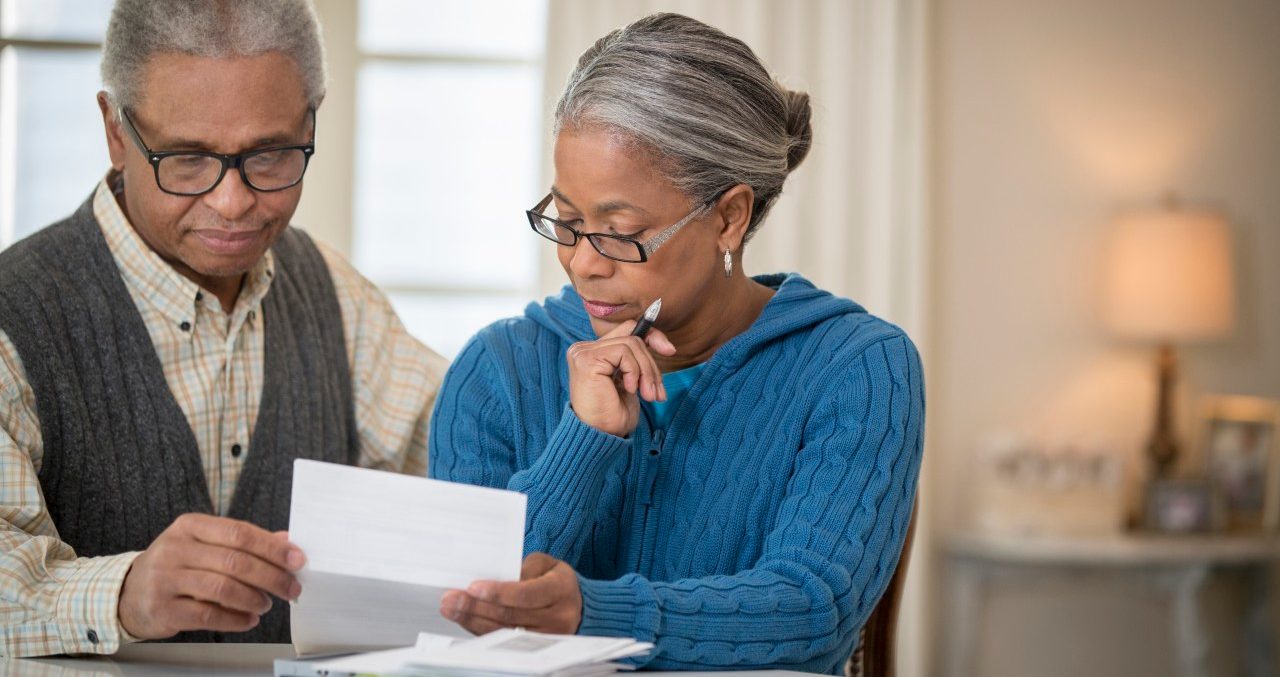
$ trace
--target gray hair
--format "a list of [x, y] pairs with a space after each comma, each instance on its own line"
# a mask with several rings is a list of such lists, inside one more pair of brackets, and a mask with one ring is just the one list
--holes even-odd
[[555, 110], [554, 133], [583, 126], [600, 126], [649, 150], [667, 179], [697, 203], [708, 203], [736, 184], [747, 184], [754, 190], [755, 200], [746, 238], [754, 233], [781, 192], [786, 176], [806, 157], [812, 141], [810, 100], [806, 93], [789, 91], [773, 79], [747, 44], [697, 20], [675, 13], [652, 14], [603, 37], [581, 55]]
[[144, 68], [152, 55], [163, 52], [180, 53], [212, 58], [235, 56], [253, 56], [272, 51], [280, 52], [291, 58], [298, 68], [310, 107], [317, 108], [325, 94], [326, 69], [318, 19], [310, 0], [116, 0], [104, 41], [101, 74], [104, 86], [118, 114], [121, 109], [134, 107], [145, 93], [139, 91]]

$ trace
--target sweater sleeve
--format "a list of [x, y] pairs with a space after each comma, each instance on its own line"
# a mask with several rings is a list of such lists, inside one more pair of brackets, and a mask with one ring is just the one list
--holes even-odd
[[429, 462], [431, 478], [513, 490], [528, 496], [524, 553], [543, 552], [570, 562], [579, 561], [598, 511], [597, 506], [609, 467], [630, 444], [627, 440], [599, 431], [582, 422], [566, 402], [558, 424], [549, 434], [546, 446], [526, 468], [521, 469], [511, 408], [516, 394], [508, 392], [483, 340], [474, 339], [457, 358], [443, 381], [436, 412], [432, 415]]
[[776, 519], [767, 536], [763, 552], [752, 568], [733, 575], [656, 582], [632, 573], [610, 582], [580, 578], [584, 608], [580, 634], [634, 637], [658, 645], [647, 667], [675, 670], [763, 666], [829, 671], [849, 654], [855, 633], [866, 621], [894, 572], [911, 516], [922, 449], [924, 404], [921, 365], [913, 345], [902, 335], [875, 343], [860, 353], [846, 378], [832, 379], [805, 426], [793, 473]]

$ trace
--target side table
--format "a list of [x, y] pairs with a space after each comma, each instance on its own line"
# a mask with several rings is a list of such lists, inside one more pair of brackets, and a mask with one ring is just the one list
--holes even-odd
[[1220, 569], [1243, 573], [1252, 589], [1242, 645], [1244, 663], [1248, 676], [1276, 675], [1277, 658], [1269, 574], [1270, 565], [1280, 560], [1280, 538], [1224, 535], [1178, 536], [1135, 534], [1092, 537], [1035, 537], [961, 533], [943, 539], [950, 585], [947, 613], [948, 640], [945, 648], [945, 674], [957, 677], [977, 674], [974, 651], [978, 643], [985, 594], [991, 586], [1006, 582], [1027, 582], [1066, 572], [1098, 572], [1131, 577], [1135, 583], [1154, 586], [1172, 596], [1171, 629], [1178, 673], [1184, 677], [1202, 677], [1208, 674], [1209, 634], [1203, 622], [1201, 591], [1211, 572]]

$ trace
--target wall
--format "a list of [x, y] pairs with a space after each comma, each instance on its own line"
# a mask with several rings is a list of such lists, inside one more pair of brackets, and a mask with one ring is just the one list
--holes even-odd
[[[1083, 437], [1107, 443], [1139, 468], [1139, 447], [1150, 425], [1154, 386], [1151, 350], [1109, 337], [1098, 319], [1098, 280], [1108, 218], [1123, 207], [1155, 203], [1165, 191], [1222, 209], [1235, 229], [1239, 325], [1231, 340], [1184, 349], [1180, 414], [1184, 441], [1192, 442], [1192, 404], [1200, 393], [1238, 393], [1280, 398], [1280, 267], [1273, 262], [1280, 248], [1280, 3], [1258, 1], [1080, 0], [940, 0], [934, 7], [932, 78], [934, 297], [930, 435], [938, 477], [937, 518], [944, 528], [964, 525], [971, 506], [971, 469], [983, 439], [996, 429], [1022, 429], [1056, 439]], [[1098, 652], [1124, 650], [1125, 627], [1088, 615], [1105, 628], [1090, 636], [1117, 638], [1114, 646], [1099, 645]], [[1033, 644], [1006, 646], [1012, 665], [1036, 655]]]
[[314, 0], [322, 26], [322, 36], [325, 44], [328, 75], [326, 98], [317, 116], [316, 143], [320, 159], [309, 166], [302, 199], [292, 222], [303, 226], [314, 236], [335, 247], [345, 255], [350, 256], [354, 213], [352, 203], [352, 168], [354, 164], [355, 94], [357, 62], [356, 25], [358, 10], [356, 3], [348, 0]]

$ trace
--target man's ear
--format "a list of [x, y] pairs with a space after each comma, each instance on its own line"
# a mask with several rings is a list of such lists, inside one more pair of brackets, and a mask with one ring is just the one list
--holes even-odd
[[751, 220], [755, 196], [752, 188], [745, 184], [738, 184], [726, 191], [718, 200], [714, 208], [721, 224], [719, 236], [717, 241], [719, 250], [738, 251], [741, 247]]
[[113, 106], [109, 96], [106, 91], [100, 91], [97, 95], [97, 101], [102, 115], [105, 135], [112, 167], [118, 171], [122, 171], [125, 163], [125, 152], [126, 146], [125, 133], [122, 127], [122, 123], [118, 120]]

